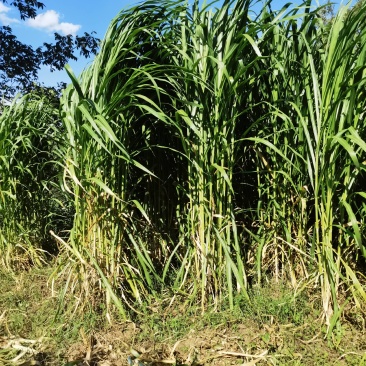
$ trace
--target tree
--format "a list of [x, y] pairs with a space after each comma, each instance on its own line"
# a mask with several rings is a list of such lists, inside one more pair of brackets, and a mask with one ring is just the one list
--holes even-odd
[[[319, 13], [324, 22], [331, 25], [334, 19], [336, 14], [335, 7], [335, 3], [331, 0], [327, 0], [327, 1], [323, 6]], [[356, 0], [356, 1], [348, 10], [348, 14], [352, 9], [356, 11], [361, 9], [366, 0]]]
[[[95, 32], [87, 33], [85, 32], [83, 36], [61, 35], [55, 32], [55, 40], [54, 44], [46, 43], [35, 49], [31, 46], [23, 43], [12, 33], [12, 29], [8, 26], [0, 26], [0, 88], [2, 96], [8, 97], [14, 95], [15, 92], [26, 92], [34, 88], [38, 78], [38, 72], [42, 64], [50, 67], [51, 71], [57, 70], [61, 70], [69, 60], [77, 60], [76, 52], [79, 51], [80, 55], [87, 58], [96, 53], [98, 49], [99, 39], [94, 36]], [[8, 4], [18, 9], [22, 20], [36, 17], [38, 10], [45, 8], [44, 4], [35, 0], [1, 0], [4, 4]]]

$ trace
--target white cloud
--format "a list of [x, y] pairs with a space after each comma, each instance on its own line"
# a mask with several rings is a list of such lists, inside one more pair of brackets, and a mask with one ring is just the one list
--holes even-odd
[[3, 25], [7, 26], [11, 24], [12, 23], [19, 23], [19, 20], [14, 18], [11, 18], [6, 15], [6, 13], [10, 11], [10, 8], [6, 6], [1, 2], [0, 5], [0, 21]]
[[0, 13], [8, 12], [10, 9], [10, 8], [6, 6], [2, 3], [0, 3]]
[[39, 14], [33, 19], [27, 20], [27, 24], [31, 27], [51, 32], [56, 31], [54, 32], [59, 32], [65, 35], [71, 34], [72, 35], [76, 35], [77, 31], [82, 27], [80, 25], [72, 24], [73, 23], [60, 22], [60, 14], [53, 10], [49, 10], [44, 13]]

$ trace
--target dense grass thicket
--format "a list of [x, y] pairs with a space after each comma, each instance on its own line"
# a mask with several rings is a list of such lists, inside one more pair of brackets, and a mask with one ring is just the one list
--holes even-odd
[[90, 299], [103, 293], [108, 307], [114, 303], [123, 316], [153, 295], [168, 293], [171, 298], [182, 297], [186, 303], [199, 301], [203, 311], [211, 305], [218, 309], [224, 300], [232, 307], [237, 294], [249, 301], [248, 288], [272, 279], [290, 282], [296, 293], [311, 284], [321, 292], [325, 320], [331, 330], [339, 317], [345, 300], [352, 299], [357, 306], [365, 304], [366, 126], [366, 9], [364, 3], [353, 9], [342, 7], [331, 21], [323, 21], [321, 9], [313, 9], [308, 2], [298, 7], [287, 5], [279, 11], [272, 11], [270, 1], [261, 8], [249, 0], [225, 1], [214, 8], [194, 2], [193, 6], [169, 1], [145, 2], [134, 8], [123, 11], [113, 20], [92, 65], [76, 78], [68, 68], [72, 82], [63, 93], [59, 108], [47, 98], [28, 95], [5, 107], [0, 118], [0, 260], [10, 268], [26, 261], [36, 264], [47, 259], [47, 251], [60, 249], [55, 275], [69, 275], [67, 291], [77, 291], [81, 299]]

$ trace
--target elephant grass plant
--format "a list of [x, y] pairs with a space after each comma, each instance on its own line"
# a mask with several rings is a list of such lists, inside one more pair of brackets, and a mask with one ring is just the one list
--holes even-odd
[[[365, 127], [365, 5], [349, 11], [343, 7], [331, 22], [323, 23], [320, 9], [312, 9], [309, 1], [296, 8], [288, 5], [274, 12], [269, 1], [259, 9], [249, 0], [225, 1], [217, 8], [194, 1], [192, 7], [177, 1], [147, 2], [121, 12], [111, 23], [94, 62], [78, 78], [67, 68], [72, 82], [62, 94], [60, 112], [64, 138], [57, 151], [63, 166], [62, 188], [72, 197], [73, 223], [68, 240], [52, 232], [68, 259], [62, 256], [54, 274], [67, 273], [69, 277], [64, 293], [78, 289], [81, 302], [102, 292], [108, 306], [113, 303], [124, 317], [128, 317], [127, 308], [137, 311], [138, 304], [163, 291], [168, 291], [173, 300], [179, 295], [188, 303], [199, 302], [203, 312], [211, 305], [218, 309], [225, 300], [233, 308], [236, 295], [250, 301], [247, 291], [251, 283], [261, 284], [269, 278], [288, 281], [298, 290], [312, 282], [320, 288], [325, 318], [330, 330], [338, 320], [342, 307], [340, 292], [349, 294], [359, 306], [366, 301], [363, 268], [365, 261]], [[12, 200], [17, 180], [15, 173], [8, 174], [12, 153], [7, 151], [2, 174], [2, 200]], [[22, 129], [13, 130], [3, 122], [3, 152], [24, 138], [7, 139], [10, 132], [22, 137]], [[1, 121], [10, 121], [10, 112], [22, 107], [15, 105], [1, 115]], [[40, 108], [36, 102], [26, 121]]]
[[54, 242], [47, 231], [51, 229], [59, 233], [62, 229], [63, 215], [67, 209], [64, 197], [57, 183], [58, 168], [55, 159], [54, 149], [59, 148], [61, 144], [59, 136], [61, 125], [57, 108], [51, 99], [36, 93], [32, 93], [21, 98], [17, 96], [10, 105], [4, 106], [0, 118], [0, 155], [1, 159], [0, 170], [0, 253], [1, 263], [6, 269], [21, 268], [26, 268], [30, 265], [42, 265], [45, 261], [47, 253], [55, 253]]
[[307, 12], [301, 23], [291, 19], [280, 27], [268, 27], [268, 31], [263, 33], [261, 43], [266, 42], [271, 82], [259, 85], [263, 98], [271, 105], [266, 127], [258, 129], [259, 136], [251, 139], [257, 144], [258, 160], [259, 214], [264, 222], [257, 235], [262, 251], [257, 253], [258, 274], [262, 272], [263, 255], [265, 251], [272, 253], [274, 273], [278, 276], [281, 269], [297, 284], [295, 268], [301, 266], [301, 278], [311, 275], [320, 285], [326, 323], [332, 328], [340, 315], [339, 290], [345, 286], [359, 303], [365, 301], [364, 273], [358, 271], [357, 263], [365, 263], [364, 230], [363, 214], [365, 205], [364, 163], [365, 157], [364, 91], [365, 73], [365, 13], [356, 9], [348, 11], [346, 7], [341, 9], [330, 24], [323, 24], [317, 13]]

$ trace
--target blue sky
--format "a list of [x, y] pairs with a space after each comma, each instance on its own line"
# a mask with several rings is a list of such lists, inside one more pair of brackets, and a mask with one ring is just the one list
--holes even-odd
[[[85, 32], [89, 33], [93, 31], [97, 31], [97, 37], [102, 39], [106, 31], [111, 20], [118, 14], [120, 10], [127, 8], [140, 2], [135, 0], [104, 0], [100, 1], [90, 0], [42, 0], [46, 6], [43, 10], [40, 10], [36, 19], [24, 22], [19, 20], [19, 15], [16, 9], [7, 4], [3, 4], [0, 0], [0, 25], [10, 25], [14, 33], [20, 41], [31, 45], [36, 48], [46, 42], [51, 43], [54, 38], [53, 33], [57, 32], [61, 34], [67, 34], [71, 33], [81, 35]], [[67, 75], [64, 71], [51, 73], [48, 68], [43, 67], [39, 74], [39, 81], [44, 82], [47, 86], [55, 85], [60, 81], [69, 82]], [[80, 57], [78, 61], [69, 63], [77, 76], [91, 60]], [[273, 8], [279, 9], [289, 1], [283, 0], [273, 0]], [[300, 3], [301, 1], [294, 1], [294, 3]]]

